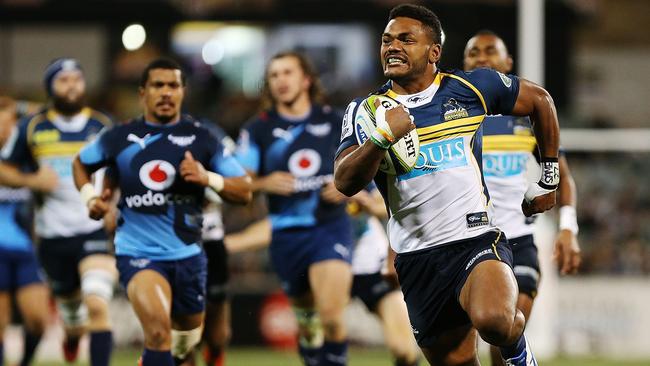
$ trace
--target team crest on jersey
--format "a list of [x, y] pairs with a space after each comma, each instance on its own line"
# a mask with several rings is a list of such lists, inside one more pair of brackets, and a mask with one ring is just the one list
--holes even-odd
[[444, 121], [448, 121], [468, 117], [469, 115], [467, 111], [458, 101], [451, 97], [447, 102], [443, 104], [443, 115]]
[[157, 191], [161, 191], [169, 187], [173, 184], [176, 172], [174, 166], [169, 162], [162, 160], [153, 160], [146, 163], [140, 168], [139, 175], [141, 182], [149, 189]]
[[168, 140], [174, 144], [183, 147], [191, 145], [194, 141], [195, 141], [196, 137], [195, 135], [185, 136], [175, 136], [171, 134], [168, 135]]
[[289, 171], [297, 178], [313, 176], [320, 170], [321, 164], [321, 157], [314, 149], [301, 149], [294, 152], [289, 158], [288, 163]]

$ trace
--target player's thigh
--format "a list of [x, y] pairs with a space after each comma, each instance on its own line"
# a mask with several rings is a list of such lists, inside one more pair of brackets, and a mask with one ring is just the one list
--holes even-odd
[[167, 329], [171, 329], [171, 324], [170, 320], [171, 312], [172, 291], [169, 283], [165, 277], [157, 271], [149, 269], [145, 269], [137, 272], [129, 281], [127, 287], [127, 294], [136, 314], [143, 326], [145, 333], [149, 327], [161, 327]]
[[386, 294], [377, 304], [376, 312], [382, 321], [382, 323], [386, 336], [395, 336], [404, 337], [409, 341], [413, 340], [412, 332], [405, 302], [404, 302], [402, 293], [397, 289]]
[[472, 321], [491, 312], [490, 316], [498, 316], [508, 320], [514, 319], [515, 314], [515, 310], [518, 293], [516, 280], [510, 266], [503, 262], [496, 260], [487, 260], [480, 263], [473, 268], [461, 290], [459, 299], [461, 306], [467, 313]]
[[352, 279], [352, 274], [350, 265], [347, 261], [333, 259], [314, 263], [309, 268], [309, 280], [315, 303], [316, 308], [343, 309], [349, 301]]
[[478, 334], [470, 325], [449, 329], [437, 339], [432, 345], [425, 347], [421, 347], [422, 352], [429, 363], [433, 366], [471, 366], [480, 365], [476, 352], [477, 346]]
[[101, 270], [106, 272], [110, 274], [115, 278], [117, 278], [118, 274], [116, 266], [116, 260], [114, 256], [107, 254], [101, 253], [96, 254], [91, 254], [83, 258], [79, 263], [78, 269], [81, 276], [88, 271], [93, 270]]
[[30, 330], [42, 332], [47, 322], [49, 311], [49, 290], [43, 283], [37, 282], [22, 287], [16, 291], [16, 302], [19, 310], [27, 326]]

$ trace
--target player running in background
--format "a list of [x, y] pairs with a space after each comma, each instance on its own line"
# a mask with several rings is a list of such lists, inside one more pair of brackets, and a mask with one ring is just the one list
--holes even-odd
[[[31, 364], [34, 354], [47, 325], [48, 314], [49, 293], [41, 278], [39, 266], [35, 255], [31, 237], [32, 217], [31, 192], [26, 188], [14, 189], [0, 186], [0, 246], [0, 365], [4, 365], [4, 355], [3, 340], [4, 332], [11, 319], [11, 295], [15, 296], [16, 303], [24, 323], [24, 342], [23, 355], [19, 365], [24, 366]], [[0, 160], [3, 152], [10, 150], [10, 146], [18, 135], [16, 103], [13, 99], [6, 97], [0, 97]], [[7, 149], [2, 148], [7, 145]]]
[[[521, 201], [527, 189], [526, 169], [528, 161], [531, 157], [539, 157], [536, 142], [532, 132], [532, 127], [528, 118], [503, 115], [486, 117], [483, 127], [483, 174], [491, 197], [495, 225], [505, 232], [512, 246], [514, 271], [519, 290], [517, 305], [528, 321], [537, 294], [540, 272], [537, 248], [533, 237], [534, 227], [532, 219], [524, 215], [521, 208]], [[558, 188], [560, 212], [560, 231], [556, 237], [554, 256], [558, 263], [562, 274], [575, 274], [580, 264], [580, 251], [576, 237], [578, 230], [576, 215], [576, 188], [565, 156], [561, 153], [559, 157], [560, 184]], [[488, 67], [505, 74], [511, 72], [513, 62], [502, 39], [492, 31], [480, 31], [467, 42], [464, 54], [464, 68], [466, 72], [481, 67]], [[491, 347], [492, 365], [503, 365], [497, 347]]]
[[[418, 351], [409, 326], [408, 317], [402, 294], [394, 283], [385, 279], [382, 273], [388, 264], [387, 276], [394, 272], [394, 267], [391, 272], [392, 263], [386, 263], [388, 251], [388, 241], [382, 224], [379, 219], [385, 219], [387, 215], [385, 205], [377, 189], [373, 188], [369, 190], [363, 190], [349, 200], [347, 210], [352, 219], [355, 241], [352, 257], [353, 282], [351, 292], [352, 297], [357, 297], [366, 305], [367, 309], [378, 316], [384, 329], [384, 338], [397, 366], [418, 365]], [[225, 238], [226, 247], [232, 253], [258, 249], [267, 247], [271, 241], [271, 223], [269, 219], [263, 219], [250, 225], [240, 232], [228, 234]]]
[[203, 202], [206, 187], [216, 192], [225, 200], [241, 203], [249, 202], [251, 195], [249, 179], [241, 167], [212, 134], [188, 116], [181, 116], [181, 107], [185, 93], [185, 76], [177, 62], [160, 58], [151, 62], [143, 72], [139, 90], [145, 114], [135, 121], [105, 131], [83, 149], [74, 161], [73, 171], [76, 184], [93, 220], [100, 218], [108, 211], [111, 192], [107, 189], [98, 197], [89, 182], [90, 175], [99, 168], [109, 166], [116, 172], [118, 186], [121, 193], [115, 243], [120, 281], [124, 287], [144, 330], [145, 346], [141, 361], [144, 366], [174, 366], [174, 357], [181, 361], [201, 340], [205, 306], [206, 258], [200, 246]]
[[[223, 366], [225, 362], [225, 349], [230, 339], [231, 334], [230, 315], [230, 303], [228, 299], [228, 253], [224, 245], [224, 229], [222, 211], [222, 199], [210, 189], [206, 190], [207, 204], [203, 211], [203, 227], [202, 234], [203, 246], [208, 264], [206, 288], [206, 304], [205, 327], [203, 336], [204, 348], [202, 353], [207, 366]], [[213, 123], [205, 121], [203, 125], [219, 140], [226, 150], [233, 152], [235, 148], [235, 142], [219, 127]]]
[[349, 300], [352, 277], [350, 265], [352, 244], [352, 232], [349, 219], [345, 212], [345, 197], [337, 191], [332, 182], [333, 161], [340, 134], [340, 115], [322, 104], [322, 93], [316, 72], [305, 57], [295, 52], [285, 52], [273, 56], [266, 69], [263, 97], [265, 110], [242, 131], [237, 155], [242, 164], [254, 176], [253, 189], [267, 193], [272, 231], [270, 250], [272, 264], [281, 279], [283, 288], [291, 300], [299, 325], [299, 351], [305, 365], [347, 365], [347, 334], [344, 322], [344, 310]]
[[[389, 131], [372, 131], [372, 138], [359, 145], [354, 134], [353, 118], [344, 119], [343, 137], [336, 160], [335, 173], [336, 188], [351, 197], [374, 180], [389, 208], [388, 231], [391, 245], [397, 253], [395, 263], [416, 340], [432, 365], [478, 365], [474, 327], [485, 341], [500, 347], [502, 357], [511, 365], [537, 365], [524, 336], [525, 316], [516, 308], [517, 286], [512, 267], [512, 253], [505, 237], [491, 222], [487, 212], [489, 197], [483, 182], [480, 164], [482, 154], [480, 127], [486, 115], [499, 114], [531, 116], [540, 149], [543, 170], [540, 181], [529, 186], [524, 206], [531, 213], [543, 212], [555, 205], [555, 190], [559, 182], [557, 171], [559, 129], [552, 99], [544, 89], [526, 80], [485, 69], [467, 73], [459, 71], [446, 73], [436, 69], [441, 53], [441, 25], [436, 15], [424, 6], [400, 5], [391, 10], [388, 23], [382, 35], [380, 55], [382, 67], [389, 82], [376, 92], [399, 101], [402, 105], [387, 110], [376, 102], [377, 118], [387, 120]], [[415, 127], [420, 137], [420, 156], [412, 171], [397, 176], [379, 172], [379, 166], [389, 146]], [[358, 105], [356, 101], [348, 105], [348, 113], [354, 118]]]
[[[115, 260], [110, 251], [102, 222], [88, 219], [86, 206], [74, 186], [71, 165], [74, 157], [85, 143], [111, 122], [105, 115], [89, 108], [85, 103], [85, 80], [80, 64], [75, 59], [64, 58], [55, 60], [47, 66], [44, 77], [45, 87], [52, 103], [49, 107], [22, 122], [15, 143], [9, 149], [7, 160], [0, 165], [0, 183], [12, 187], [28, 187], [37, 194], [37, 203], [35, 222], [35, 232], [40, 241], [38, 248], [38, 256], [46, 274], [65, 328], [64, 357], [69, 363], [77, 358], [79, 340], [85, 331], [90, 332], [90, 360], [92, 366], [104, 366], [109, 364], [112, 347], [112, 334], [108, 308], [117, 274], [115, 268]], [[22, 172], [19, 167], [28, 166], [31, 172]]]

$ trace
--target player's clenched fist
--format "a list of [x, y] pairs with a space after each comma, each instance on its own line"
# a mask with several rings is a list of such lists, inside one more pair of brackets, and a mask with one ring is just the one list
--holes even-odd
[[203, 186], [208, 186], [209, 182], [208, 176], [207, 172], [203, 166], [200, 162], [195, 160], [190, 152], [186, 150], [184, 158], [180, 165], [180, 173], [182, 178], [187, 182], [192, 183]]
[[374, 103], [376, 109], [375, 116], [378, 128], [382, 128], [382, 124], [386, 124], [390, 133], [394, 139], [393, 142], [398, 140], [415, 128], [415, 124], [413, 122], [413, 118], [405, 106], [401, 105], [388, 109], [382, 106], [378, 98]]
[[109, 212], [110, 208], [109, 202], [111, 198], [112, 194], [111, 190], [107, 188], [103, 191], [102, 195], [92, 198], [87, 202], [87, 206], [89, 211], [89, 217], [95, 220], [99, 220], [103, 218]]

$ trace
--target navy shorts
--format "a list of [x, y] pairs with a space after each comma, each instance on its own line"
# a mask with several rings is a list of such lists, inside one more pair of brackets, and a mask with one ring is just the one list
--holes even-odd
[[9, 250], [0, 248], [0, 292], [12, 292], [30, 284], [37, 283], [42, 283], [43, 279], [38, 262], [35, 255], [32, 251], [27, 251]]
[[538, 250], [534, 242], [533, 235], [528, 235], [508, 240], [511, 245], [513, 256], [513, 269], [517, 281], [520, 294], [525, 294], [534, 299], [537, 294], [539, 282], [541, 276], [538, 255]]
[[207, 278], [206, 297], [209, 302], [222, 302], [226, 300], [228, 293], [227, 285], [229, 277], [228, 266], [228, 254], [223, 242], [223, 240], [216, 240], [212, 241], [206, 241], [203, 245], [207, 260]]
[[119, 273], [119, 279], [122, 286], [126, 289], [130, 281], [137, 272], [144, 270], [153, 270], [159, 273], [167, 280], [171, 287], [172, 291], [172, 316], [177, 315], [189, 315], [203, 312], [205, 308], [205, 295], [207, 271], [207, 260], [204, 253], [201, 253], [184, 259], [161, 261], [120, 255], [116, 257], [116, 262]]
[[362, 274], [354, 275], [352, 286], [352, 297], [357, 297], [364, 303], [368, 310], [375, 312], [378, 304], [384, 296], [393, 291], [397, 291], [399, 289], [392, 285], [387, 281], [384, 278], [380, 273], [374, 273], [370, 274]]
[[77, 291], [80, 287], [79, 263], [86, 257], [93, 254], [110, 254], [111, 250], [109, 246], [108, 238], [103, 229], [91, 233], [65, 238], [42, 238], [38, 247], [38, 256], [41, 264], [48, 278], [50, 286], [55, 296], [63, 296], [71, 294]]
[[416, 340], [421, 347], [432, 347], [440, 336], [453, 329], [471, 324], [469, 317], [461, 307], [458, 300], [463, 286], [472, 270], [480, 263], [487, 260], [499, 260], [512, 267], [512, 252], [505, 236], [499, 232], [488, 232], [478, 237], [407, 253], [398, 254], [395, 260], [396, 269], [407, 307], [410, 320]]
[[280, 279], [284, 290], [290, 297], [300, 296], [310, 290], [308, 270], [312, 264], [322, 261], [335, 259], [350, 263], [353, 243], [352, 230], [348, 217], [343, 217], [314, 227], [277, 230], [273, 232], [270, 248], [270, 253], [272, 264]]

